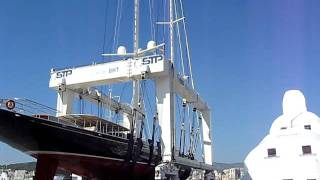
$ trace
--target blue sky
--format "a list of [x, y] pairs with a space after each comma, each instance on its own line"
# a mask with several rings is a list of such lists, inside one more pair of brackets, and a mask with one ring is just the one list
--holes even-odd
[[[299, 89], [304, 92], [310, 111], [320, 114], [320, 70], [320, 0], [270, 0], [266, 1], [248, 0], [205, 0], [199, 1], [185, 0], [185, 7], [190, 38], [191, 54], [193, 61], [194, 76], [197, 88], [202, 96], [206, 98], [213, 111], [214, 158], [216, 162], [238, 162], [243, 161], [247, 153], [267, 134], [272, 122], [282, 111], [281, 106], [283, 93], [289, 89]], [[89, 64], [94, 61], [99, 62], [103, 44], [105, 0], [90, 1], [86, 0], [58, 0], [54, 1], [20, 0], [11, 1], [7, 0], [2, 0], [0, 8], [0, 97], [26, 97], [54, 107], [56, 98], [55, 91], [48, 89], [49, 72], [52, 67], [60, 67]], [[0, 164], [5, 163], [28, 161], [28, 157], [3, 144], [0, 144]], [[124, 34], [118, 41], [127, 46], [131, 45], [131, 34], [125, 33], [132, 27], [129, 22], [133, 19], [124, 13], [120, 32]], [[116, 0], [110, 0], [109, 4], [107, 24], [106, 49], [110, 50], [110, 41], [112, 34], [113, 19]], [[125, 11], [131, 8], [131, 3], [124, 4]], [[141, 42], [146, 44], [146, 38]]]

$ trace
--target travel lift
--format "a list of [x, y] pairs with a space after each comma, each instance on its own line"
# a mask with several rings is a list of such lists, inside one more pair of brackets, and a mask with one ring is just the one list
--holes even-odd
[[[188, 168], [200, 172], [210, 172], [213, 170], [212, 161], [212, 144], [210, 135], [211, 117], [211, 112], [207, 104], [199, 95], [195, 90], [187, 85], [186, 80], [179, 76], [174, 67], [174, 33], [173, 31], [174, 25], [184, 18], [174, 19], [173, 14], [173, 0], [170, 0], [170, 21], [161, 23], [170, 25], [170, 60], [165, 59], [164, 54], [155, 54], [156, 50], [162, 50], [165, 44], [156, 45], [154, 41], [149, 42], [147, 48], [143, 50], [139, 49], [139, 0], [135, 0], [134, 31], [134, 53], [127, 53], [125, 47], [119, 46], [117, 54], [101, 54], [104, 56], [113, 56], [124, 59], [115, 61], [65, 69], [59, 70], [52, 69], [49, 87], [54, 89], [58, 92], [57, 103], [57, 116], [64, 116], [72, 113], [73, 100], [75, 95], [79, 95], [84, 99], [96, 104], [99, 102], [105, 107], [117, 112], [123, 116], [125, 126], [130, 125], [130, 129], [135, 128], [134, 137], [137, 138], [140, 133], [140, 123], [143, 123], [145, 114], [139, 101], [140, 97], [139, 86], [140, 80], [149, 79], [155, 81], [157, 110], [158, 116], [158, 123], [160, 127], [162, 146], [162, 157], [163, 163], [156, 168], [156, 178], [170, 177], [172, 179], [178, 178], [179, 168]], [[179, 96], [192, 105], [198, 116], [202, 127], [203, 153], [203, 162], [198, 160], [180, 156], [178, 152], [180, 152], [176, 146], [176, 139], [175, 116], [176, 109], [175, 104], [175, 95]], [[121, 83], [133, 81], [133, 101], [132, 105], [121, 103], [106, 95], [94, 88], [95, 86], [108, 85], [121, 82]], [[135, 127], [132, 126], [134, 120], [137, 122]]]

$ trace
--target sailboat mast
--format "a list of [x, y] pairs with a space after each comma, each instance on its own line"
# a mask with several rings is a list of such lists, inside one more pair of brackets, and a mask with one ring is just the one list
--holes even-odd
[[170, 11], [170, 59], [172, 60], [170, 60], [173, 65], [174, 62], [174, 22], [173, 18], [174, 20], [173, 4], [173, 0], [170, 0], [169, 11]]
[[[140, 0], [134, 0], [134, 34], [133, 40], [134, 40], [133, 44], [134, 48], [134, 57], [132, 58], [136, 58], [138, 56], [139, 46], [139, 21], [140, 17], [139, 16]], [[134, 79], [133, 82], [133, 90], [132, 105], [134, 109], [136, 109], [141, 110], [140, 93], [140, 80], [138, 79]], [[139, 118], [136, 113], [134, 120], [136, 122], [135, 127], [134, 127], [133, 123], [131, 128], [135, 128], [135, 134], [138, 139], [140, 132], [140, 124], [141, 122]]]
[[139, 0], [134, 0], [134, 53], [137, 54], [139, 47], [139, 17], [140, 19], [139, 14], [140, 3]]

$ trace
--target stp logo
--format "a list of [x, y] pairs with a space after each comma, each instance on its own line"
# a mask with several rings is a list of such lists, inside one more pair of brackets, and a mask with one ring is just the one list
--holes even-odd
[[66, 70], [64, 71], [60, 71], [56, 73], [56, 78], [58, 78], [67, 77], [67, 76], [72, 74], [72, 70]]
[[155, 55], [157, 56], [144, 57], [142, 60], [142, 65], [145, 65], [157, 63], [159, 61], [163, 60], [163, 56], [159, 55]]

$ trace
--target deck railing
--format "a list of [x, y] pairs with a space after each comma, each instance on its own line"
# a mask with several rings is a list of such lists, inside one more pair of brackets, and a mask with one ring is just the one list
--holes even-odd
[[[56, 117], [58, 110], [31, 100], [23, 98], [14, 98], [12, 99], [0, 99], [0, 108], [12, 111], [18, 113], [31, 116], [36, 118], [43, 119], [60, 123], [65, 125], [96, 132], [100, 133], [120, 137], [125, 138], [130, 129], [125, 128], [120, 125], [92, 115], [78, 114], [72, 114], [60, 117]], [[10, 101], [14, 103], [14, 104], [12, 109], [6, 104]]]
[[47, 114], [53, 116], [55, 116], [58, 111], [58, 110], [55, 109], [50, 107], [36, 102], [28, 99], [22, 98], [14, 98], [12, 99], [0, 99], [0, 108], [4, 109], [8, 109], [6, 104], [7, 104], [8, 101], [14, 101], [15, 105], [15, 107], [11, 110], [19, 113], [28, 115], [41, 114]]

